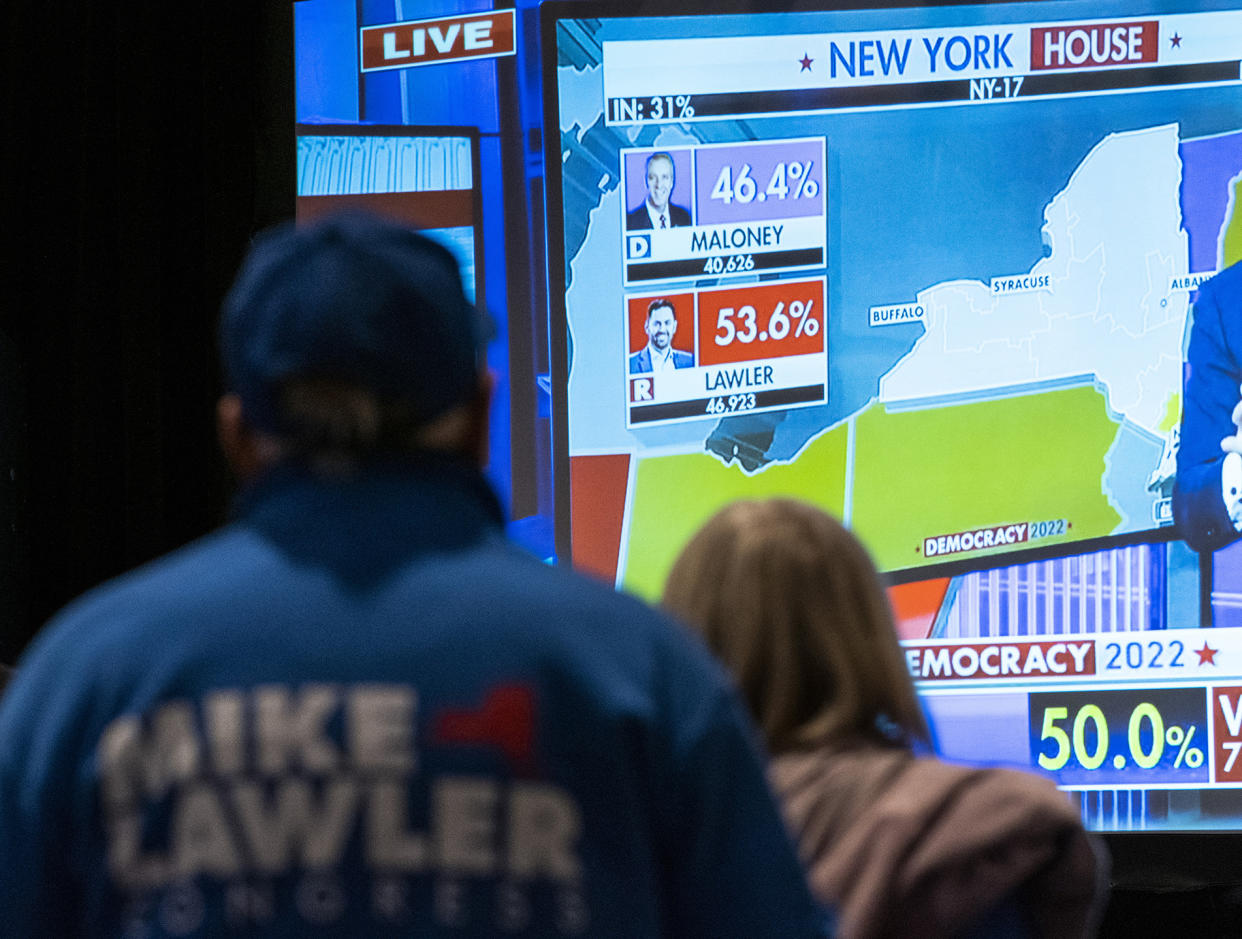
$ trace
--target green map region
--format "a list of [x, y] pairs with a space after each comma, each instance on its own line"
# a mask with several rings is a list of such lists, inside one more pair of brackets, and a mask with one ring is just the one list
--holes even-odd
[[1229, 205], [1234, 209], [1226, 224], [1222, 239], [1222, 260], [1221, 269], [1242, 260], [1242, 211], [1238, 211], [1239, 201], [1242, 196], [1242, 178], [1233, 180], [1231, 197]]
[[[772, 465], [751, 477], [705, 453], [644, 458], [637, 466], [623, 578], [625, 588], [651, 600], [658, 596], [675, 557], [697, 528], [722, 506], [741, 498], [793, 497], [805, 500], [843, 518], [848, 498], [850, 526], [868, 546], [881, 570], [909, 569], [945, 561], [961, 561], [1012, 550], [1111, 535], [1124, 521], [1103, 488], [1108, 458], [1122, 424], [1109, 414], [1105, 391], [1093, 383], [975, 402], [895, 410], [874, 402], [848, 422], [837, 425], [808, 444], [792, 463]], [[1025, 543], [927, 558], [922, 553], [925, 538], [997, 526], [1061, 520], [1067, 523], [1063, 532]]]

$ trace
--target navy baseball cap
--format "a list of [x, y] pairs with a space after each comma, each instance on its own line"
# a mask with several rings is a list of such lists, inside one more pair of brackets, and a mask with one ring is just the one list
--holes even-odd
[[399, 224], [361, 213], [348, 213], [301, 226], [285, 223], [258, 236], [223, 304], [219, 344], [227, 387], [240, 397], [247, 422], [256, 429], [283, 432], [278, 405], [281, 386], [292, 378], [340, 380], [410, 405], [417, 423], [429, 421], [468, 399], [476, 388], [483, 351], [491, 334], [490, 319], [466, 299], [456, 259], [443, 246]]

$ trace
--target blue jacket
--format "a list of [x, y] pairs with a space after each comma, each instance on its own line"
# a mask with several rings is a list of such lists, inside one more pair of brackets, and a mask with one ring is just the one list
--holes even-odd
[[1234, 264], [1200, 287], [1194, 309], [1187, 355], [1176, 478], [1173, 496], [1174, 517], [1183, 538], [1198, 551], [1213, 551], [1239, 538], [1228, 516], [1221, 493], [1222, 439], [1236, 432], [1231, 416], [1242, 394], [1242, 263]]
[[[629, 374], [638, 374], [652, 371], [651, 353], [649, 347], [645, 346], [640, 351], [629, 356]], [[672, 354], [674, 369], [694, 367], [694, 359], [691, 353], [673, 348]]]
[[[645, 200], [638, 207], [626, 213], [626, 230], [641, 230], [654, 228]], [[693, 221], [689, 210], [682, 206], [668, 202], [669, 227], [683, 227], [692, 225]]]
[[387, 936], [813, 936], [823, 927], [769, 794], [750, 730], [720, 671], [692, 639], [639, 602], [525, 555], [502, 539], [499, 508], [480, 476], [461, 467], [427, 462], [330, 482], [293, 467], [280, 468], [246, 494], [234, 524], [91, 593], [58, 616], [33, 643], [0, 705], [0, 906], [6, 938], [144, 935]]

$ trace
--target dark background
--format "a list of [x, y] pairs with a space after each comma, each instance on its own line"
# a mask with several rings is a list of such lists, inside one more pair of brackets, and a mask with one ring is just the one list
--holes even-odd
[[213, 336], [218, 306], [250, 238], [261, 227], [292, 214], [294, 190], [292, 3], [260, 0], [242, 4], [184, 3], [156, 8], [146, 4], [3, 4], [3, 177], [0, 328], [0, 662], [12, 662], [48, 615], [86, 588], [210, 530], [228, 510], [229, 478], [214, 444], [213, 407], [219, 388]]

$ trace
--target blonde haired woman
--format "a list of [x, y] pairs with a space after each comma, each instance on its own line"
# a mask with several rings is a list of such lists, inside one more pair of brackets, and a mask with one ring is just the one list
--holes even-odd
[[818, 898], [839, 910], [842, 937], [993, 935], [1082, 936], [1094, 933], [1103, 891], [1102, 849], [1086, 834], [1070, 802], [1047, 780], [1018, 771], [964, 768], [914, 754], [929, 735], [897, 638], [886, 594], [865, 548], [835, 520], [811, 506], [788, 500], [735, 503], [714, 516], [688, 544], [673, 567], [663, 595], [666, 608], [700, 632], [712, 650], [734, 674], [773, 755], [771, 778]]

